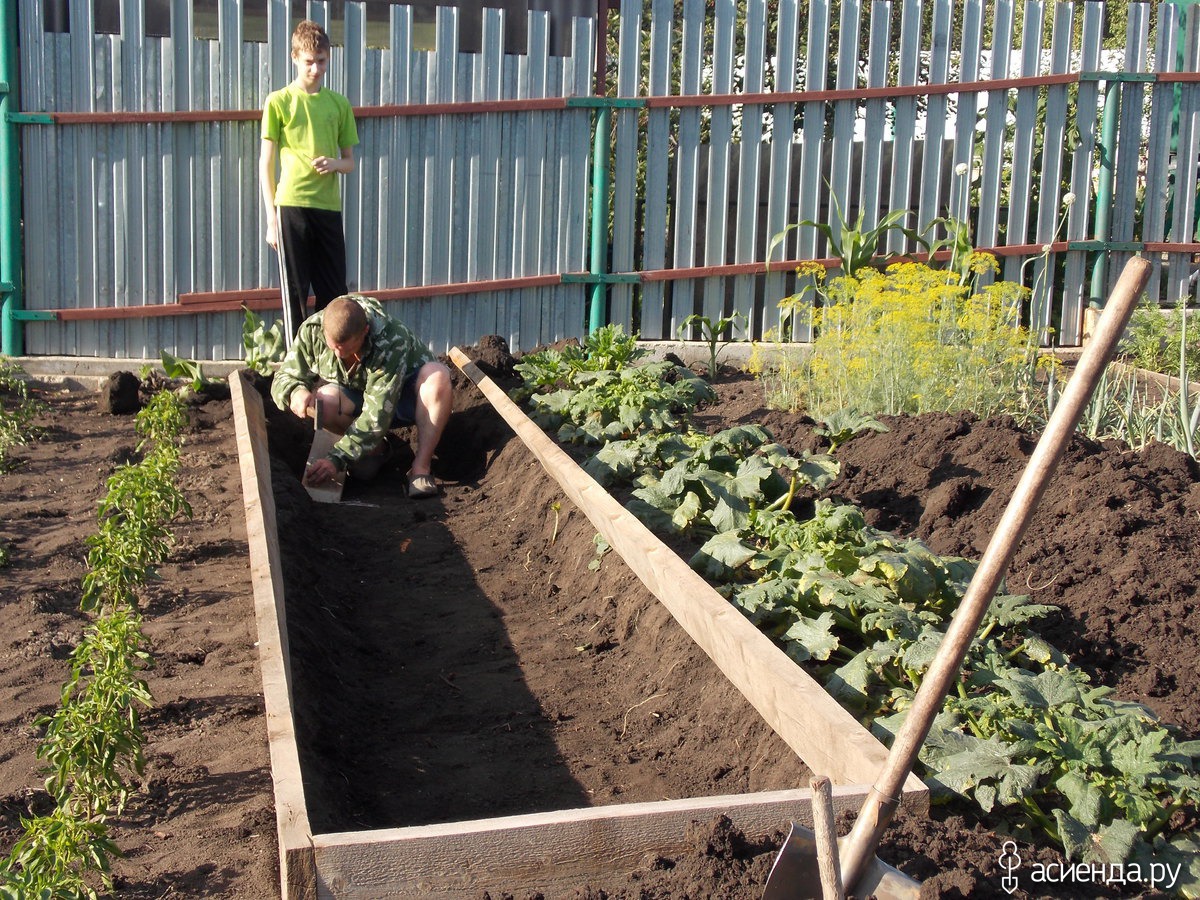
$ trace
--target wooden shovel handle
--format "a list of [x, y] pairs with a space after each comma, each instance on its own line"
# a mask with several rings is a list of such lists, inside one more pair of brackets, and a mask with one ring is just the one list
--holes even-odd
[[1149, 277], [1151, 265], [1145, 258], [1131, 257], [1114, 288], [1092, 338], [1085, 349], [1021, 477], [895, 739], [883, 769], [865, 801], [852, 830], [843, 841], [840, 854], [844, 886], [849, 892], [855, 886], [897, 807], [900, 788], [915, 763], [919, 751], [985, 615], [997, 587], [1094, 390], [1121, 337]]

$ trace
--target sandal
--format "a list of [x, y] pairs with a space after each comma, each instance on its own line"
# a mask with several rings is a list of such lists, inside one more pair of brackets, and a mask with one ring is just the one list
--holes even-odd
[[438, 487], [432, 475], [428, 474], [421, 474], [419, 475], [410, 475], [408, 481], [408, 496], [411, 498], [422, 498], [434, 496], [438, 494]]

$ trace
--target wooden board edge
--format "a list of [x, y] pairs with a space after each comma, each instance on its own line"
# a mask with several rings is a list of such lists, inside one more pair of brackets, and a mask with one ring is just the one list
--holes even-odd
[[[804, 789], [606, 806], [406, 828], [318, 835], [314, 836], [319, 898], [478, 897], [486, 890], [517, 894], [544, 892], [548, 896], [568, 895], [583, 882], [602, 880], [605, 875], [626, 874], [652, 863], [656, 856], [686, 851], [694, 840], [690, 835], [694, 823], [706, 824], [723, 815], [752, 842], [786, 834], [791, 823], [812, 827], [811, 791]], [[834, 786], [834, 813], [858, 810], [870, 788], [867, 784]]]
[[[515, 403], [458, 348], [451, 348], [450, 358], [476, 385], [548, 473], [671, 614], [788, 746], [815, 772], [826, 775], [836, 784], [872, 783], [883, 768], [887, 749], [835, 700], [688, 565], [586, 473], [534, 423]], [[927, 798], [927, 787], [910, 772], [903, 791]]]
[[294, 727], [281, 560], [276, 523], [276, 512], [271, 483], [264, 412], [261, 395], [246, 383], [241, 373], [232, 373], [229, 380], [241, 476], [253, 594], [279, 844], [281, 889], [284, 900], [316, 897], [316, 868]]

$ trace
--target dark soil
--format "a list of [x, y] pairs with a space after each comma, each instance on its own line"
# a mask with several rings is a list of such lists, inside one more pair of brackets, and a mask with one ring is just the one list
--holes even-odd
[[[608, 554], [594, 570], [594, 531], [466, 380], [458, 379], [455, 415], [435, 465], [444, 494], [426, 501], [403, 497], [406, 451], [371, 486], [348, 485], [342, 506], [313, 504], [298, 483], [308, 434], [283, 414], [269, 418], [304, 776], [314, 831], [358, 830], [584, 806], [806, 786], [808, 773], [619, 560]], [[116, 831], [127, 856], [116, 867], [122, 897], [278, 897], [270, 775], [260, 694], [237, 459], [227, 402], [194, 406], [183, 483], [196, 515], [179, 526], [176, 559], [146, 594], [146, 613], [159, 665], [150, 682], [158, 703], [147, 716], [149, 778]], [[1062, 607], [1048, 637], [1121, 698], [1145, 703], [1189, 736], [1200, 735], [1194, 535], [1200, 507], [1195, 463], [1157, 444], [1141, 453], [1075, 439], [1009, 571], [1009, 588]], [[100, 413], [95, 396], [47, 394], [44, 439], [24, 450], [25, 466], [0, 478], [0, 537], [14, 552], [0, 589], [0, 842], [8, 849], [20, 816], [43, 804], [31, 719], [54, 704], [80, 624], [78, 583], [104, 477], [135, 445], [131, 417]], [[889, 433], [862, 435], [838, 451], [844, 474], [831, 492], [864, 506], [873, 525], [921, 536], [937, 553], [980, 556], [1036, 439], [1007, 421], [927, 416], [887, 421]], [[696, 822], [693, 847], [580, 885], [571, 897], [758, 898], [780, 839], [748, 841], [724, 821]], [[1006, 838], [999, 820], [982, 821], [963, 805], [892, 823], [878, 855], [924, 882], [929, 897], [1004, 897], [997, 861]], [[761, 422], [793, 450], [821, 446], [809, 420], [764, 409], [756, 382], [727, 372], [699, 423], [710, 431], [739, 422]], [[502, 345], [491, 341], [475, 353], [501, 384], [511, 373]], [[1041, 893], [1025, 882], [1015, 896], [1102, 896], [1096, 884]], [[1059, 852], [1018, 842], [1023, 861], [1061, 862]]]

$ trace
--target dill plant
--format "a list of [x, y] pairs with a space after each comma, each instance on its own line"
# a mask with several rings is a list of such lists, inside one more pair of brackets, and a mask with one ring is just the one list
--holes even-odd
[[[1012, 282], [997, 282], [975, 291], [951, 274], [921, 263], [907, 262], [890, 265], [886, 271], [863, 270], [855, 277], [838, 277], [824, 288], [823, 301], [810, 311], [815, 336], [805, 363], [793, 370], [789, 388], [788, 408], [798, 408], [797, 399], [814, 417], [827, 416], [847, 407], [875, 416], [969, 409], [984, 417], [1017, 406], [1035, 351], [1027, 330], [1019, 324], [1021, 305], [1029, 291]], [[768, 403], [780, 406], [768, 390]]]

